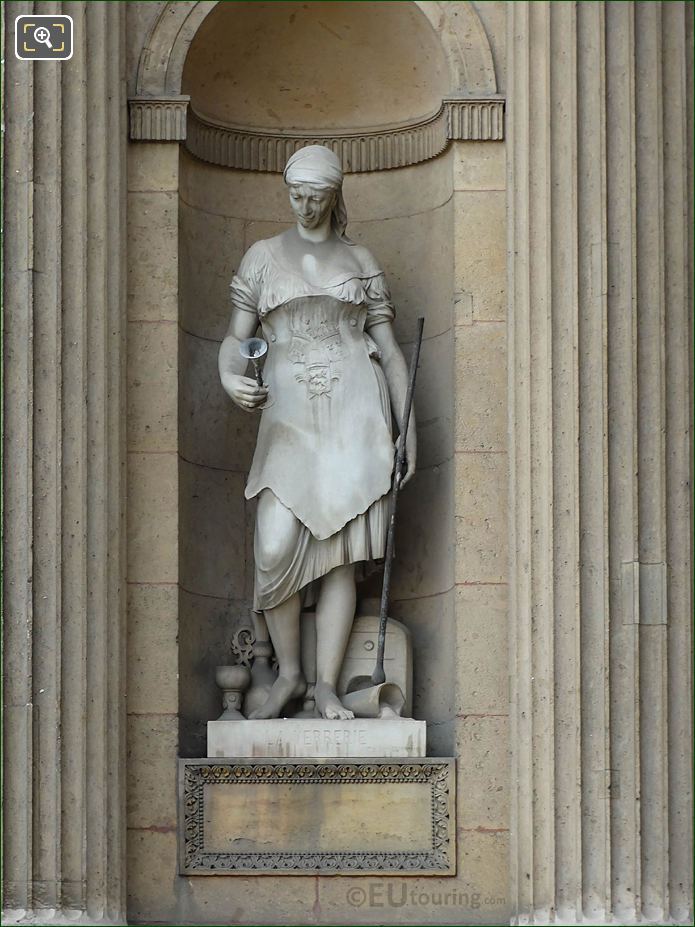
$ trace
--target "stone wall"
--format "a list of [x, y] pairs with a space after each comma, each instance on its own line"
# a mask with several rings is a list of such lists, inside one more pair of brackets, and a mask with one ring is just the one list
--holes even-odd
[[[345, 185], [353, 236], [369, 245], [387, 269], [399, 310], [396, 333], [407, 351], [413, 319], [423, 309], [428, 319], [417, 398], [421, 446], [419, 477], [404, 494], [393, 612], [413, 631], [417, 716], [427, 718], [429, 751], [457, 756], [457, 875], [453, 877], [178, 877], [176, 760], [196, 748], [194, 722], [216, 710], [208, 670], [249, 602], [249, 518], [241, 498], [254, 428], [231, 411], [215, 380], [214, 355], [225, 324], [228, 273], [248, 243], [277, 231], [286, 217], [280, 176], [204, 164], [183, 149], [185, 55], [215, 3], [96, 3], [5, 3], [6, 82], [4, 344], [4, 636], [4, 902], [7, 922], [44, 923], [407, 923], [598, 922], [609, 919], [692, 922], [691, 422], [692, 414], [692, 8], [685, 3], [391, 3], [393, 48], [408, 49], [425, 22], [432, 41], [418, 101], [449, 76], [454, 113], [463, 92], [501, 107], [496, 91], [506, 90], [506, 140], [446, 140], [441, 155], [393, 170], [348, 174]], [[67, 12], [75, 19], [76, 49], [69, 63], [19, 63], [12, 52], [16, 14]], [[127, 142], [126, 101], [141, 96], [156, 102], [158, 140]], [[216, 532], [197, 532], [211, 498], [226, 500]], [[244, 566], [212, 555], [228, 547]]]
[[[270, 893], [267, 878], [225, 880], [177, 877], [173, 759], [204, 754], [205, 721], [219, 714], [219, 693], [213, 681], [214, 666], [228, 659], [229, 639], [237, 626], [250, 623], [252, 505], [243, 501], [243, 488], [254, 445], [256, 421], [232, 407], [217, 384], [216, 352], [229, 320], [228, 284], [235, 265], [251, 243], [287, 227], [288, 209], [281, 176], [206, 165], [183, 150], [173, 166], [178, 144], [130, 143], [129, 154], [130, 194], [136, 204], [138, 247], [131, 251], [131, 360], [148, 364], [151, 380], [137, 366], [131, 417], [140, 423], [131, 451], [146, 451], [153, 483], [162, 488], [154, 507], [142, 499], [132, 511], [130, 532], [143, 530], [146, 543], [134, 553], [135, 570], [144, 577], [129, 586], [143, 604], [129, 635], [133, 689], [158, 693], [149, 712], [144, 699], [130, 713], [129, 915], [135, 920], [224, 918], [233, 899], [238, 922], [283, 918], [292, 923], [371, 921], [375, 912], [368, 906], [359, 912], [345, 901], [353, 880], [294, 876], [277, 879]], [[507, 847], [506, 484], [504, 145], [497, 143], [459, 143], [438, 158], [395, 171], [347, 174], [345, 185], [351, 235], [371, 248], [387, 271], [398, 313], [395, 331], [407, 355], [416, 317], [423, 312], [428, 320], [416, 397], [420, 445], [417, 486], [403, 495], [392, 613], [412, 629], [415, 655], [415, 715], [428, 721], [428, 753], [459, 756], [459, 879], [390, 880], [390, 892], [425, 891], [451, 896], [433, 916], [442, 923], [465, 908], [474, 919], [487, 907], [491, 920], [506, 912]], [[179, 338], [174, 344], [169, 310], [138, 323], [158, 288], [171, 293], [178, 265]], [[217, 98], [185, 67], [183, 88], [198, 111], [213, 112]], [[225, 22], [193, 39], [194, 60], [206, 60], [205, 35], [218, 36]], [[179, 453], [178, 497], [166, 480], [175, 446]], [[179, 737], [173, 735], [173, 679], [179, 674]], [[169, 598], [178, 542], [178, 608]], [[151, 550], [172, 552], [168, 564], [154, 565]], [[155, 626], [162, 648], [139, 636]], [[404, 918], [396, 904], [382, 915], [395, 923]], [[379, 591], [378, 575], [361, 589], [364, 596]], [[173, 420], [176, 398], [175, 370], [178, 374], [178, 437]], [[178, 255], [169, 230], [178, 222]], [[137, 657], [142, 645], [152, 660]]]
[[[5, 142], [4, 409], [4, 804], [4, 905], [15, 918], [41, 911], [65, 912], [66, 923], [108, 923], [122, 923], [125, 915], [125, 305], [125, 152], [127, 133], [125, 83], [125, 19], [123, 6], [106, 3], [23, 3], [5, 3]], [[69, 13], [75, 24], [75, 52], [70, 62], [19, 62], [14, 55], [15, 16], [30, 13]]]
[[692, 57], [692, 6], [676, 3], [540, 4], [515, 2], [509, 8], [509, 146], [511, 530], [512, 751], [512, 892], [518, 916], [574, 922], [584, 916], [684, 923], [692, 916], [692, 690], [690, 482], [692, 182]]

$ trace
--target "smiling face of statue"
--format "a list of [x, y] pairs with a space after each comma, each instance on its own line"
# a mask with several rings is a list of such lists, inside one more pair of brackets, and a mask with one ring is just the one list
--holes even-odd
[[297, 221], [302, 228], [309, 230], [315, 229], [324, 224], [327, 219], [329, 220], [336, 200], [336, 192], [331, 189], [323, 188], [312, 184], [302, 183], [290, 185], [289, 190], [290, 205]]

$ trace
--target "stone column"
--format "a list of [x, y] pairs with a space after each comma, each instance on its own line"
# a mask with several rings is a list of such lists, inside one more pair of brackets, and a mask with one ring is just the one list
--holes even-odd
[[692, 188], [686, 173], [692, 159], [686, 115], [692, 112], [692, 10], [687, 3], [508, 3], [509, 363], [510, 398], [512, 774], [512, 897], [517, 923], [626, 921], [641, 916], [653, 923], [692, 923], [691, 614], [689, 504], [690, 329], [688, 256], [692, 254]]
[[[124, 924], [125, 855], [124, 518], [125, 155], [124, 6], [108, 2], [22, 3], [5, 4], [6, 130], [5, 165], [5, 239], [6, 243], [4, 377], [5, 452], [4, 719], [4, 862], [6, 922]], [[69, 62], [20, 62], [14, 56], [15, 16], [26, 13], [72, 15], [76, 48]]]

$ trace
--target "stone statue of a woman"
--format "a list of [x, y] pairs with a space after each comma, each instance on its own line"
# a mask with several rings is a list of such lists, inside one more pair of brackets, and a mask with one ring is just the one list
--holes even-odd
[[[391, 410], [401, 419], [407, 387], [407, 368], [393, 332], [394, 311], [383, 272], [365, 247], [352, 243], [345, 235], [347, 217], [342, 192], [343, 173], [337, 156], [327, 148], [313, 144], [294, 153], [283, 172], [297, 226], [270, 239], [259, 241], [247, 251], [231, 284], [232, 318], [219, 354], [220, 377], [225, 391], [242, 410], [263, 412], [245, 497], [258, 497], [254, 547], [255, 565], [255, 610], [263, 610], [280, 670], [265, 703], [250, 715], [251, 719], [279, 717], [287, 702], [304, 694], [306, 686], [300, 663], [300, 612], [303, 604], [316, 601], [316, 708], [325, 719], [352, 718], [336, 694], [336, 685], [355, 614], [355, 566], [384, 557], [389, 495], [394, 463]], [[245, 375], [246, 363], [239, 354], [240, 341], [254, 335], [259, 324], [269, 347], [263, 374], [264, 388]], [[407, 468], [402, 484], [415, 473], [416, 436], [412, 418], [407, 435]]]

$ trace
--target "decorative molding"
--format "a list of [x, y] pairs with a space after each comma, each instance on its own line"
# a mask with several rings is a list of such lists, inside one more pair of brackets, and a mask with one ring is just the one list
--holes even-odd
[[504, 126], [505, 100], [501, 98], [475, 100], [459, 98], [449, 98], [444, 101], [443, 106], [447, 114], [447, 132], [449, 140], [460, 140], [499, 141], [504, 139]]
[[[388, 871], [403, 874], [453, 874], [455, 868], [454, 761], [450, 759], [433, 759], [415, 763], [410, 760], [388, 760], [341, 762], [319, 762], [303, 760], [269, 760], [264, 762], [237, 759], [228, 761], [181, 760], [179, 777], [182, 827], [180, 834], [180, 874], [269, 874], [323, 872], [332, 874]], [[430, 787], [431, 831], [427, 833], [431, 843], [430, 849], [398, 852], [374, 850], [339, 852], [319, 851], [211, 852], [206, 848], [205, 821], [210, 812], [209, 786], [244, 788], [250, 785], [319, 785], [323, 787], [362, 784], [397, 786], [404, 783], [419, 783]]]
[[357, 132], [299, 132], [291, 134], [217, 123], [203, 116], [188, 106], [189, 96], [177, 96], [169, 98], [136, 98], [130, 101], [130, 136], [132, 140], [168, 140], [185, 141], [187, 150], [200, 160], [221, 166], [254, 171], [282, 172], [289, 157], [298, 149], [308, 144], [324, 144], [339, 155], [346, 173], [386, 170], [416, 164], [434, 157], [444, 151], [450, 140], [502, 140], [504, 136], [504, 98], [478, 99], [446, 98], [437, 112], [418, 121], [397, 126], [374, 127]]
[[308, 144], [326, 145], [338, 155], [346, 172], [359, 172], [383, 170], [415, 164], [440, 154], [448, 144], [446, 115], [443, 106], [437, 113], [418, 122], [400, 126], [371, 128], [357, 132], [298, 132], [294, 133], [274, 132], [216, 123], [203, 117], [190, 108], [186, 144], [187, 150], [201, 160], [217, 165], [252, 171], [282, 172], [288, 159], [294, 152]]
[[253, 629], [247, 626], [241, 626], [234, 634], [231, 641], [231, 650], [233, 654], [237, 659], [237, 663], [250, 669], [255, 653], [254, 645], [256, 644], [256, 638]]
[[154, 24], [140, 55], [136, 85], [136, 96], [156, 97], [180, 94], [185, 61], [190, 45], [203, 21], [217, 5], [217, 0], [172, 0], [162, 4], [161, 11]]
[[143, 97], [129, 99], [130, 133], [130, 140], [175, 141], [182, 141], [186, 139], [187, 119], [187, 110], [190, 98], [187, 94], [157, 98]]

